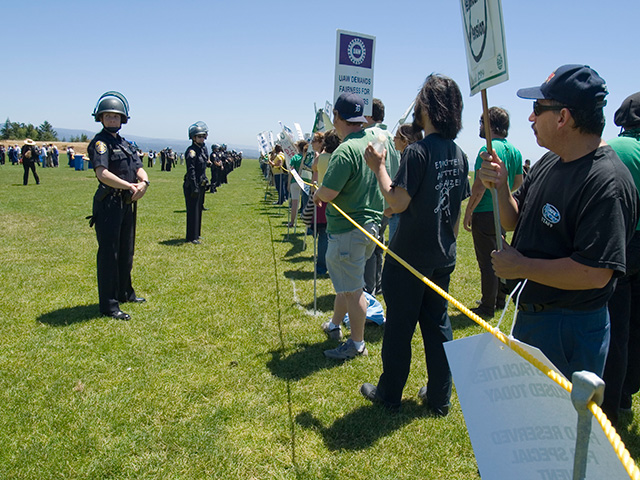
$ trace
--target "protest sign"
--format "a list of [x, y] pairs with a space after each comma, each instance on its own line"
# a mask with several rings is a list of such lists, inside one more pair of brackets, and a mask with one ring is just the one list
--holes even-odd
[[364, 115], [371, 115], [372, 111], [374, 62], [375, 50], [375, 37], [367, 35], [339, 30], [337, 30], [335, 79], [334, 86], [334, 102], [342, 93], [355, 93], [364, 99]]
[[282, 147], [286, 160], [287, 164], [289, 164], [291, 158], [298, 153], [297, 149], [294, 144], [292, 139], [286, 131], [287, 130], [283, 130], [278, 136], [277, 143]]
[[[571, 480], [576, 440], [577, 413], [572, 404], [570, 394], [546, 375], [490, 334], [488, 333], [445, 343], [445, 349], [481, 475], [484, 480], [501, 480], [515, 478], [522, 480]], [[630, 478], [599, 424], [592, 418], [586, 478], [614, 480]], [[527, 345], [527, 350], [536, 352], [537, 358], [545, 358], [539, 350]]]
[[508, 80], [508, 74], [505, 38], [501, 4], [501, 0], [460, 0], [462, 13], [464, 35], [471, 95], [474, 95], [480, 91]]

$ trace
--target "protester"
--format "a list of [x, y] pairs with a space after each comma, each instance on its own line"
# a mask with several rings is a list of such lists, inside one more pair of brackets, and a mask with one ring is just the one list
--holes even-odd
[[521, 188], [513, 194], [509, 190], [505, 165], [498, 156], [484, 153], [480, 176], [486, 188], [497, 187], [502, 225], [507, 231], [515, 230], [511, 247], [505, 243], [503, 251], [492, 253], [494, 270], [498, 277], [510, 280], [528, 280], [520, 295], [517, 318], [513, 330], [513, 337], [539, 348], [569, 380], [573, 372], [586, 370], [602, 376], [609, 343], [609, 318], [607, 303], [613, 291], [616, 279], [624, 274], [626, 261], [625, 249], [634, 232], [638, 218], [638, 196], [631, 175], [615, 153], [601, 138], [605, 122], [603, 109], [608, 91], [604, 80], [591, 67], [580, 65], [563, 65], [551, 74], [541, 86], [518, 90], [518, 97], [534, 99], [533, 112], [529, 117], [538, 144], [550, 150], [532, 168]]
[[[374, 134], [378, 143], [387, 150], [387, 157], [385, 162], [389, 175], [393, 178], [398, 170], [400, 161], [400, 155], [396, 149], [393, 138], [383, 123], [385, 113], [385, 107], [383, 103], [380, 99], [374, 98], [372, 104], [372, 116], [366, 116], [368, 122], [366, 128], [371, 130]], [[365, 291], [374, 296], [383, 292], [381, 286], [382, 278], [383, 254], [382, 248], [376, 245], [373, 254], [367, 260], [365, 267]], [[379, 225], [378, 240], [384, 245], [384, 236], [388, 223], [388, 217], [383, 215]], [[387, 206], [385, 201], [385, 209]]]
[[185, 153], [186, 161], [186, 173], [184, 177], [183, 188], [185, 198], [187, 219], [186, 226], [186, 241], [195, 244], [201, 244], [201, 223], [205, 191], [209, 188], [209, 183], [206, 174], [206, 170], [209, 163], [209, 154], [205, 142], [208, 136], [208, 127], [204, 122], [198, 121], [189, 127], [189, 137], [193, 142], [187, 149]]
[[529, 159], [526, 159], [522, 168], [523, 172], [523, 180], [529, 172], [531, 167], [531, 163]]
[[109, 316], [119, 320], [129, 320], [131, 316], [120, 309], [120, 302], [144, 303], [145, 299], [137, 296], [132, 286], [131, 273], [133, 262], [136, 222], [136, 202], [144, 196], [150, 183], [141, 161], [132, 145], [118, 134], [122, 124], [127, 124], [129, 117], [129, 106], [125, 97], [119, 92], [109, 91], [101, 96], [93, 112], [94, 120], [102, 123], [103, 129], [93, 139], [87, 148], [99, 185], [93, 200], [93, 216], [92, 221], [95, 225], [98, 244], [97, 263], [97, 271], [100, 311], [102, 315]]
[[[611, 339], [603, 377], [606, 384], [602, 409], [615, 427], [617, 425], [619, 409], [630, 410], [632, 403], [632, 395], [640, 389], [640, 308], [640, 233], [640, 221], [626, 250], [626, 274], [618, 279], [615, 289], [608, 303], [611, 326]], [[618, 137], [607, 141], [631, 173], [637, 190], [640, 188], [640, 91], [624, 99], [614, 118], [614, 123], [624, 129]]]
[[276, 189], [278, 193], [278, 199], [276, 203], [278, 205], [282, 205], [287, 199], [287, 194], [286, 175], [283, 169], [286, 163], [282, 147], [280, 145], [276, 145], [270, 154], [269, 163], [271, 166], [272, 173]]
[[[383, 208], [383, 199], [377, 187], [375, 177], [365, 164], [364, 151], [368, 143], [375, 141], [375, 135], [368, 129], [362, 129], [365, 122], [363, 98], [354, 93], [343, 93], [336, 101], [334, 107], [334, 127], [342, 142], [332, 155], [322, 185], [314, 195], [314, 202], [319, 208], [325, 203], [332, 202], [372, 235], [377, 235]], [[328, 247], [326, 258], [329, 272], [336, 294], [332, 319], [322, 324], [322, 328], [331, 339], [342, 339], [341, 324], [346, 313], [350, 316], [351, 338], [336, 348], [323, 352], [330, 359], [345, 360], [368, 354], [364, 339], [364, 329], [367, 303], [363, 288], [365, 263], [372, 253], [375, 244], [338, 212], [334, 205], [328, 205], [326, 213], [327, 217]]]
[[[289, 228], [294, 226], [299, 211], [301, 194], [301, 189], [290, 172], [288, 178], [288, 184], [291, 200], [290, 220], [288, 226]], [[300, 174], [302, 162], [306, 155], [308, 147], [308, 142], [301, 140], [296, 143], [299, 152], [290, 159], [290, 168]]]
[[40, 180], [38, 175], [36, 172], [36, 162], [39, 156], [39, 150], [34, 141], [28, 138], [24, 142], [21, 150], [22, 162], [24, 171], [23, 178], [23, 185], [28, 185], [29, 171], [31, 169], [36, 184], [40, 184]]
[[[480, 179], [479, 175], [475, 175], [470, 198], [466, 208], [463, 223], [464, 228], [472, 233], [475, 252], [481, 276], [481, 289], [482, 295], [480, 304], [470, 311], [482, 317], [493, 317], [496, 308], [502, 310], [505, 306], [505, 293], [499, 289], [499, 281], [494, 272], [491, 261], [491, 254], [497, 247], [496, 233], [493, 210], [493, 201], [490, 191], [485, 188]], [[491, 107], [488, 112], [492, 142], [492, 148], [505, 164], [508, 174], [508, 184], [511, 191], [517, 189], [522, 183], [522, 157], [520, 151], [506, 139], [509, 128], [509, 115], [507, 111], [498, 107]], [[479, 171], [483, 161], [480, 154], [487, 151], [486, 144], [480, 150], [475, 163], [475, 172]], [[479, 132], [480, 138], [486, 138], [484, 120], [481, 115]]]
[[[384, 155], [380, 155], [371, 145], [367, 148], [365, 156], [368, 165], [377, 177], [380, 189], [393, 211], [401, 214], [398, 228], [389, 248], [446, 292], [456, 261], [456, 241], [462, 201], [469, 196], [467, 157], [454, 141], [462, 126], [463, 99], [459, 87], [452, 79], [432, 73], [426, 80], [416, 99], [414, 114], [415, 127], [424, 130], [424, 139], [407, 147], [395, 179], [391, 180], [385, 168]], [[383, 289], [387, 312], [382, 351], [383, 372], [376, 386], [366, 383], [361, 386], [361, 393], [368, 399], [394, 410], [400, 407], [403, 390], [410, 370], [411, 356], [411, 342], [417, 322], [419, 323], [425, 349], [428, 383], [418, 394], [434, 414], [442, 416], [448, 415], [452, 383], [451, 374], [443, 346], [445, 342], [452, 340], [452, 329], [447, 310], [447, 301], [391, 257], [387, 257], [383, 273]]]

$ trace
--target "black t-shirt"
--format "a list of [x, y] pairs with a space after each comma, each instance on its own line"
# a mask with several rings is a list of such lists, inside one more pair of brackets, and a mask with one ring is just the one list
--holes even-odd
[[128, 182], [133, 183], [137, 183], [137, 170], [143, 167], [142, 162], [134, 146], [119, 135], [115, 137], [103, 129], [103, 130], [96, 135], [88, 146], [88, 154], [92, 162], [94, 170], [101, 166], [118, 177]]
[[[407, 147], [403, 153], [398, 171], [393, 181], [393, 185], [405, 189], [412, 198], [405, 212], [401, 212], [398, 228], [392, 240], [389, 248], [414, 267], [424, 273], [428, 270], [455, 265], [456, 255], [456, 241], [454, 233], [455, 224], [459, 219], [461, 202], [471, 194], [468, 179], [468, 161], [466, 155], [453, 140], [448, 140], [437, 134], [431, 134], [422, 140]], [[387, 261], [396, 261], [388, 256]]]
[[513, 238], [513, 246], [524, 255], [531, 258], [552, 259], [569, 257], [578, 263], [596, 268], [614, 269], [614, 275], [605, 288], [573, 291], [554, 288], [529, 281], [520, 298], [521, 303], [543, 304], [555, 308], [565, 308], [577, 310], [590, 310], [600, 308], [606, 304], [615, 286], [615, 277], [624, 274], [626, 261], [625, 249], [634, 232], [638, 216], [638, 195], [630, 173], [610, 147], [606, 144], [578, 160], [564, 163], [556, 154], [549, 152], [532, 167], [523, 184], [514, 196], [519, 206], [520, 213]]

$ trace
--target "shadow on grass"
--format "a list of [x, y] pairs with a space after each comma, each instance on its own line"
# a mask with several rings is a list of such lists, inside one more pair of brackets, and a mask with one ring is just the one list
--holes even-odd
[[186, 213], [186, 209], [182, 210], [175, 210], [172, 212], [178, 214], [182, 214]]
[[37, 318], [38, 322], [57, 327], [60, 326], [68, 326], [76, 323], [80, 323], [99, 318], [101, 317], [98, 304], [91, 305], [85, 305], [65, 308], [46, 313]]
[[451, 324], [452, 326], [452, 330], [455, 331], [460, 329], [464, 329], [468, 328], [472, 326], [478, 326], [477, 323], [464, 314], [460, 312], [456, 312], [455, 314], [450, 315]]
[[158, 243], [165, 246], [179, 246], [188, 243], [186, 239], [184, 238], [175, 238], [177, 239], [173, 239], [161, 241]]
[[274, 376], [287, 380], [292, 380], [296, 381], [307, 377], [315, 372], [341, 366], [342, 362], [328, 359], [323, 355], [324, 350], [335, 348], [338, 344], [334, 341], [327, 340], [322, 343], [302, 343], [297, 345], [295, 352], [285, 357], [280, 350], [271, 351], [271, 360], [267, 361], [267, 366]]
[[[317, 310], [321, 312], [333, 312], [334, 305], [335, 299], [335, 294], [329, 294], [325, 295], [317, 296], [316, 300], [317, 306]], [[312, 300], [311, 302], [303, 306], [308, 310], [313, 310], [314, 305]]]
[[326, 446], [330, 451], [351, 450], [363, 450], [372, 446], [381, 438], [389, 435], [418, 418], [429, 417], [433, 416], [428, 409], [412, 400], [402, 402], [402, 408], [400, 412], [396, 413], [391, 412], [379, 405], [369, 405], [358, 408], [338, 419], [331, 425], [326, 427], [308, 411], [304, 411], [296, 416], [296, 423], [303, 428], [314, 430], [321, 435]]
[[631, 457], [637, 459], [640, 455], [640, 433], [638, 425], [634, 424], [633, 419], [633, 413], [629, 412], [621, 412], [619, 416], [618, 425], [616, 428], [617, 433], [619, 434], [626, 448], [629, 452]]

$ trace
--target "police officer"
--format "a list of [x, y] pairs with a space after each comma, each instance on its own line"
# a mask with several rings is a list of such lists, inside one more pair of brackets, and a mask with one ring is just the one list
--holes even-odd
[[208, 152], [205, 142], [208, 135], [208, 127], [204, 122], [198, 121], [190, 126], [188, 132], [192, 143], [185, 152], [186, 164], [186, 173], [184, 178], [183, 189], [185, 198], [187, 214], [186, 241], [195, 244], [200, 244], [201, 222], [204, 199], [205, 192], [209, 184], [206, 174], [206, 169], [209, 163]]
[[93, 221], [95, 225], [98, 244], [97, 265], [99, 304], [101, 314], [121, 320], [129, 320], [131, 316], [120, 310], [120, 303], [125, 302], [143, 303], [145, 299], [136, 296], [131, 283], [131, 273], [133, 261], [136, 223], [136, 202], [146, 194], [149, 183], [147, 174], [143, 168], [142, 162], [133, 145], [118, 134], [122, 124], [126, 124], [129, 118], [129, 106], [125, 97], [119, 92], [109, 91], [100, 97], [93, 112], [94, 120], [103, 124], [103, 130], [96, 135], [88, 146], [88, 153], [99, 183], [93, 202]]

